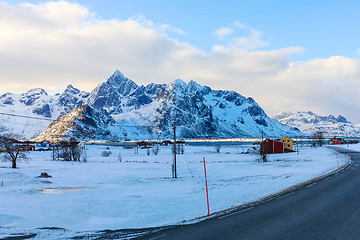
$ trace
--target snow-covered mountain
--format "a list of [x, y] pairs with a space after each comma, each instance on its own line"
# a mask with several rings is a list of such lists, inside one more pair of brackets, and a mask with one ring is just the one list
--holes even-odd
[[359, 136], [360, 132], [360, 127], [353, 124], [344, 117], [340, 115], [337, 118], [332, 115], [326, 116], [321, 116], [309, 111], [308, 112], [300, 111], [296, 113], [288, 112], [282, 112], [275, 115], [275, 119], [276, 119], [280, 122], [289, 126], [298, 128], [303, 132], [309, 134], [313, 134], [317, 132], [322, 132], [326, 136]]
[[105, 139], [114, 138], [114, 137], [108, 127], [114, 125], [115, 123], [114, 119], [110, 116], [106, 110], [102, 109], [99, 110], [87, 105], [83, 105], [74, 109], [68, 113], [59, 117], [48, 126], [46, 130], [41, 133], [34, 141], [42, 141], [46, 140], [51, 142], [55, 142], [61, 139]]
[[[73, 136], [84, 138], [99, 136], [123, 139], [169, 138], [173, 134], [172, 129], [174, 122], [177, 127], [177, 134], [179, 138], [211, 138], [260, 137], [262, 133], [267, 137], [273, 137], [301, 135], [300, 131], [280, 123], [276, 120], [269, 118], [260, 106], [251, 98], [247, 98], [233, 91], [213, 90], [209, 87], [200, 85], [192, 80], [187, 84], [181, 80], [176, 80], [168, 84], [149, 84], [145, 86], [139, 86], [133, 81], [125, 77], [120, 71], [116, 70], [108, 80], [98, 85], [90, 94], [79, 90], [69, 85], [62, 94], [50, 96], [42, 89], [34, 89], [22, 94], [14, 94], [8, 93], [0, 96], [0, 112], [9, 115], [0, 115], [0, 132], [17, 132], [28, 138], [34, 138], [42, 132], [50, 122], [49, 121], [67, 113], [73, 114], [72, 111], [83, 104], [87, 105], [86, 109], [106, 110], [117, 122], [116, 124], [109, 120], [110, 126], [101, 125], [102, 131], [111, 131], [111, 134], [92, 134], [77, 125], [68, 125], [72, 133], [66, 132], [66, 137]], [[65, 134], [57, 128], [64, 126], [54, 123], [49, 126], [52, 130], [46, 129], [47, 133]], [[13, 117], [14, 114], [32, 117], [31, 119], [27, 118]], [[67, 119], [71, 119], [65, 115]]]
[[160, 90], [166, 84], [150, 84], [146, 86], [139, 86], [134, 82], [126, 77], [117, 69], [110, 78], [105, 82], [98, 85], [91, 93], [86, 103], [96, 108], [102, 108], [106, 110], [111, 114], [117, 114], [130, 111], [136, 109], [138, 109], [150, 103], [155, 99], [157, 95]]
[[174, 122], [176, 124], [178, 136], [182, 138], [224, 138], [247, 137], [261, 137], [262, 132], [269, 137], [277, 137], [287, 135], [293, 136], [302, 134], [300, 131], [281, 124], [277, 121], [269, 118], [260, 106], [251, 98], [246, 98], [239, 94], [233, 91], [225, 91], [213, 90], [209, 87], [200, 85], [193, 81], [186, 83], [178, 79], [168, 85], [162, 87], [154, 101], [147, 105], [139, 109], [128, 112], [113, 115], [114, 119], [120, 124], [129, 125], [154, 125], [152, 132], [164, 136], [171, 136]]
[[90, 94], [86, 92], [82, 91], [78, 90], [80, 89], [74, 88], [71, 84], [67, 86], [67, 87], [63, 93], [59, 95], [59, 97], [57, 101], [59, 106], [61, 107], [61, 114], [67, 113], [68, 112], [84, 104], [85, 102], [88, 98]]
[[[47, 94], [45, 90], [40, 88], [32, 89], [25, 93], [19, 94], [7, 93], [0, 96], [0, 132], [13, 133], [20, 135], [26, 138], [33, 138], [37, 136], [55, 119], [59, 116], [68, 112], [76, 107], [82, 105], [89, 95], [89, 93], [83, 92], [75, 88], [71, 85], [69, 85], [62, 94], [57, 94], [52, 96]], [[19, 117], [18, 115], [31, 117], [27, 118]]]

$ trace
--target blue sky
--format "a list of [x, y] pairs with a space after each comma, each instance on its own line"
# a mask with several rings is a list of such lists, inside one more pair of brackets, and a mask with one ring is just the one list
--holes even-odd
[[[237, 20], [253, 28], [263, 32], [264, 39], [270, 43], [267, 49], [294, 46], [301, 46], [307, 51], [295, 59], [308, 60], [314, 58], [319, 58], [340, 55], [351, 57], [358, 57], [360, 37], [359, 25], [360, 21], [360, 1], [340, 1], [320, 0], [290, 1], [286, 0], [280, 1], [241, 1], [237, 0], [227, 1], [183, 1], [155, 1], [144, 0], [140, 1], [106, 1], [79, 1], [93, 9], [103, 16], [107, 16], [111, 18], [127, 18], [137, 14], [143, 14], [154, 21], [169, 24], [188, 33], [188, 37], [174, 36], [208, 50], [217, 41], [212, 34], [214, 30], [223, 27], [234, 27], [232, 23]], [[238, 35], [246, 34], [246, 30], [237, 30]]]
[[70, 83], [82, 90], [90, 91], [98, 84], [105, 80], [116, 68], [140, 85], [153, 82], [168, 83], [179, 77], [186, 82], [192, 80], [215, 89], [234, 90], [245, 96], [254, 98], [270, 116], [281, 111], [310, 111], [325, 115], [343, 115], [355, 123], [360, 123], [360, 114], [353, 110], [360, 107], [360, 33], [358, 25], [360, 21], [360, 1], [351, 0], [345, 1], [304, 0], [300, 1], [239, 1], [135, 0], [114, 0], [40, 1], [0, 0], [0, 80], [3, 92], [23, 92], [35, 87], [41, 87], [50, 93], [61, 92]]
[[[140, 14], [157, 23], [168, 24], [185, 32], [185, 35], [169, 33], [170, 37], [185, 41], [204, 50], [209, 50], [218, 41], [213, 33], [216, 29], [227, 27], [235, 29], [234, 35], [247, 35], [247, 29], [236, 29], [232, 23], [237, 20], [251, 28], [261, 31], [263, 39], [269, 43], [264, 50], [295, 46], [299, 46], [305, 49], [304, 53], [293, 56], [293, 60], [308, 60], [316, 58], [323, 58], [338, 55], [350, 57], [359, 57], [360, 39], [359, 22], [360, 24], [360, 1], [356, 0], [337, 1], [325, 0], [305, 0], [297, 1], [279, 0], [275, 1], [261, 0], [246, 1], [242, 0], [224, 0], [220, 1], [198, 0], [117, 0], [78, 0], [72, 1], [88, 7], [92, 12], [97, 13], [102, 19], [121, 19], [125, 20]], [[13, 3], [23, 3], [23, 0], [12, 0], [4, 2]], [[31, 0], [26, 2], [34, 3], [45, 2]]]
[[[293, 58], [303, 60], [327, 57], [337, 55], [352, 57], [358, 57], [360, 37], [359, 25], [360, 21], [360, 1], [340, 1], [320, 0], [290, 1], [286, 0], [280, 1], [270, 1], [266, 0], [260, 1], [241, 1], [237, 0], [227, 1], [208, 1], [204, 0], [190, 1], [151, 1], [145, 0], [141, 1], [104, 1], [83, 1], [78, 1], [97, 11], [100, 15], [112, 18], [127, 18], [137, 14], [142, 14], [154, 21], [169, 24], [186, 32], [187, 36], [173, 36], [207, 50], [217, 41], [212, 32], [221, 27], [229, 27], [234, 28], [233, 21], [237, 20], [263, 33], [264, 40], [270, 43], [265, 49], [279, 48], [293, 46], [302, 46], [306, 52]], [[246, 30], [237, 29], [235, 34], [246, 35]]]

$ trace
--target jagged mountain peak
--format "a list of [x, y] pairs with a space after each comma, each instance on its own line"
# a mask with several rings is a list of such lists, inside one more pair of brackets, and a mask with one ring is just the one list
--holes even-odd
[[188, 84], [184, 81], [180, 79], [176, 79], [169, 85], [173, 85], [177, 87], [185, 88], [187, 85]]
[[251, 98], [247, 98], [234, 91], [213, 90], [209, 87], [198, 84], [194, 81], [187, 83], [178, 79], [162, 87], [156, 99], [148, 105], [136, 110], [118, 115], [116, 119], [120, 122], [125, 121], [136, 122], [140, 125], [147, 121], [149, 125], [155, 125], [165, 134], [172, 135], [169, 131], [174, 123], [177, 125], [178, 133], [181, 138], [198, 138], [215, 137], [219, 138], [234, 137], [250, 137], [261, 136], [261, 132], [265, 132], [265, 135], [269, 136], [298, 135], [302, 135], [299, 131], [283, 125], [273, 119], [270, 119], [259, 105]]
[[285, 118], [290, 116], [294, 114], [290, 111], [282, 111], [280, 112], [274, 115], [276, 116], [273, 116], [277, 119], [278, 118]]
[[34, 89], [29, 89], [31, 90], [27, 91], [27, 93], [38, 94], [42, 94], [47, 95], [47, 92], [42, 88], [32, 88]]
[[48, 95], [46, 91], [42, 88], [33, 88], [35, 89], [30, 89], [30, 90], [20, 95], [25, 96], [30, 96], [39, 95], [43, 95], [47, 96]]
[[309, 134], [313, 134], [316, 132], [321, 132], [325, 135], [328, 136], [345, 135], [350, 133], [350, 135], [356, 135], [360, 132], [360, 128], [354, 125], [344, 117], [340, 115], [337, 118], [332, 115], [324, 116], [318, 115], [310, 111], [298, 111], [297, 113], [285, 114], [280, 113], [275, 115], [275, 118], [282, 123], [292, 127], [297, 127], [302, 131]]
[[[75, 123], [68, 128], [75, 129], [71, 134], [80, 138], [103, 137], [109, 137], [105, 122], [101, 128], [104, 134], [95, 131], [93, 127], [99, 126], [100, 118], [107, 119], [106, 115], [99, 112], [106, 110], [119, 124], [130, 125], [142, 125], [146, 124], [154, 126], [163, 133], [162, 137], [166, 138], [172, 135], [171, 128], [175, 121], [177, 125], [179, 137], [187, 138], [210, 137], [222, 138], [233, 137], [253, 137], [260, 136], [263, 131], [267, 137], [297, 134], [290, 128], [268, 117], [259, 105], [251, 97], [247, 98], [234, 91], [213, 90], [209, 87], [201, 85], [192, 80], [187, 83], [182, 80], [178, 79], [168, 84], [151, 84], [139, 86], [133, 81], [124, 76], [120, 71], [116, 70], [106, 81], [98, 85], [90, 94], [81, 91], [69, 84], [63, 93], [52, 96], [46, 96], [43, 90], [33, 90], [34, 96], [41, 96], [40, 100], [34, 97], [24, 99], [33, 101], [34, 105], [26, 105], [19, 101], [21, 98], [20, 94], [16, 96], [5, 95], [0, 97], [0, 104], [8, 108], [12, 111], [20, 106], [24, 115], [31, 110], [32, 114], [53, 118], [63, 114], [69, 121]], [[151, 131], [139, 130], [132, 129], [133, 139], [153, 138]], [[70, 119], [71, 114], [81, 116], [75, 110], [85, 112], [90, 116], [94, 111], [96, 117], [88, 117], [89, 122], [80, 121], [82, 118]], [[131, 130], [127, 129], [121, 129], [121, 135], [125, 135]], [[76, 108], [83, 104], [88, 104], [88, 107]], [[86, 127], [91, 127], [91, 131]], [[95, 122], [96, 126], [91, 124]]]
[[126, 95], [130, 94], [130, 93], [139, 87], [135, 82], [124, 76], [125, 75], [118, 70], [116, 70], [108, 79], [106, 82], [106, 83], [115, 89], [121, 94]]
[[310, 122], [310, 118], [313, 121], [326, 121], [335, 123], [339, 122], [348, 123], [352, 123], [349, 121], [344, 117], [340, 115], [337, 117], [336, 117], [333, 115], [324, 116], [316, 114], [311, 111], [299, 111], [295, 113], [293, 113], [289, 111], [284, 111], [275, 115], [275, 118], [278, 119], [282, 119], [290, 117], [293, 118], [295, 117], [309, 120]]
[[72, 85], [73, 84], [68, 84], [65, 90], [70, 89], [68, 90], [74, 89], [79, 90]]
[[120, 71], [117, 69], [116, 69], [113, 74], [112, 74], [110, 78], [112, 77], [115, 78], [125, 78], [124, 74]]
[[66, 93], [74, 94], [78, 94], [80, 91], [80, 90], [76, 88], [71, 84], [69, 84], [66, 88], [62, 94], [63, 95]]
[[25, 93], [21, 94], [21, 98], [20, 101], [21, 103], [27, 105], [25, 106], [30, 106], [34, 105], [37, 101], [37, 100], [42, 98], [48, 95], [44, 89], [40, 88], [33, 88], [35, 89], [31, 89]]
[[61, 95], [59, 96], [58, 101], [61, 106], [63, 106], [63, 110], [61, 112], [62, 114], [66, 113], [79, 106], [83, 105], [87, 98], [88, 98], [90, 94], [86, 92], [80, 90], [76, 88], [71, 84], [69, 84]]
[[341, 115], [339, 115], [336, 119], [337, 122], [348, 123], [352, 123], [346, 119], [346, 118]]
[[6, 93], [0, 96], [0, 104], [9, 105], [13, 105], [15, 101], [14, 98], [15, 94], [11, 93]]
[[193, 80], [191, 80], [188, 84], [187, 89], [188, 87], [188, 92], [199, 93], [204, 94], [204, 95], [209, 93], [209, 92], [213, 90], [210, 87], [201, 85], [196, 82]]
[[108, 79], [107, 81], [100, 84], [92, 91], [89, 97], [86, 101], [86, 103], [98, 109], [103, 108], [111, 114], [118, 114], [140, 108], [140, 107], [150, 103], [155, 99], [158, 92], [156, 88], [160, 88], [162, 86], [156, 84], [148, 86], [150, 87], [139, 86], [133, 81], [124, 76], [120, 71], [116, 70]]
[[174, 93], [178, 99], [179, 96], [183, 96], [184, 94], [193, 95], [200, 94], [204, 95], [208, 94], [211, 90], [211, 88], [206, 86], [203, 86], [192, 80], [188, 83], [180, 79], [176, 79], [169, 84], [169, 88], [167, 90]]
[[180, 79], [173, 80], [175, 81], [170, 82], [169, 87], [167, 89], [170, 93], [171, 96], [176, 97], [174, 96], [180, 97], [178, 96], [182, 95], [185, 90], [187, 86], [187, 85], [184, 81]]

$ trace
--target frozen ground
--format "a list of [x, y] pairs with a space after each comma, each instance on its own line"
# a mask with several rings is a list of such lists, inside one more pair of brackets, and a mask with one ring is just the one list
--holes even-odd
[[[109, 147], [112, 154], [108, 157], [101, 156], [106, 146], [87, 146], [87, 163], [51, 161], [51, 152], [31, 152], [29, 162], [20, 162], [17, 169], [10, 169], [10, 162], [0, 162], [0, 191], [0, 238], [19, 233], [36, 233], [38, 239], [69, 237], [87, 231], [110, 229], [139, 228], [182, 223], [183, 220], [190, 220], [207, 214], [204, 172], [202, 158], [206, 158], [211, 213], [256, 200], [331, 171], [337, 168], [337, 159], [340, 165], [345, 164], [347, 158], [338, 154], [338, 159], [334, 151], [325, 147], [319, 148], [300, 148], [299, 154], [293, 153], [270, 155], [270, 162], [260, 163], [255, 155], [241, 154], [246, 147], [223, 146], [218, 154], [213, 147], [185, 146], [184, 155], [178, 155], [178, 179], [172, 179], [171, 165], [173, 160], [170, 147], [162, 147], [158, 155], [151, 154], [148, 157], [146, 149], [140, 149], [138, 154], [134, 154], [134, 150], [117, 147]], [[54, 178], [37, 178], [41, 172], [46, 172]]]
[[342, 148], [356, 151], [360, 151], [360, 144], [345, 144], [341, 145], [335, 145], [341, 147], [342, 147]]

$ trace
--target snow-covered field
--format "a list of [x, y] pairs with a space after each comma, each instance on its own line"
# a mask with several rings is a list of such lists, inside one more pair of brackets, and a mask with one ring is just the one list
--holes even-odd
[[[139, 149], [139, 154], [134, 154], [134, 149], [124, 149], [120, 147], [109, 147], [112, 154], [108, 157], [103, 157], [102, 153], [107, 146], [86, 146], [87, 163], [55, 161], [51, 160], [51, 152], [31, 152], [29, 162], [19, 162], [18, 169], [11, 169], [11, 162], [0, 162], [0, 238], [16, 233], [36, 233], [38, 239], [74, 236], [79, 232], [108, 229], [138, 228], [182, 223], [183, 220], [190, 220], [207, 214], [203, 157], [207, 158], [206, 163], [209, 190], [210, 208], [211, 213], [247, 203], [281, 191], [292, 186], [332, 171], [338, 167], [338, 158], [340, 166], [346, 164], [347, 158], [326, 147], [318, 148], [300, 148], [299, 154], [293, 153], [269, 155], [270, 162], [263, 163], [257, 161], [257, 156], [249, 154], [240, 154], [248, 147], [244, 146], [223, 146], [218, 154], [213, 147], [185, 146], [184, 154], [178, 156], [177, 160], [178, 178], [173, 180], [171, 166], [173, 159], [170, 147], [161, 147], [159, 155], [147, 154], [147, 149]], [[47, 172], [52, 178], [37, 178], [41, 172]], [[65, 229], [43, 229], [44, 227]]]
[[344, 147], [342, 148], [347, 149], [355, 151], [360, 151], [360, 144], [345, 144], [343, 145], [337, 145], [340, 147]]

